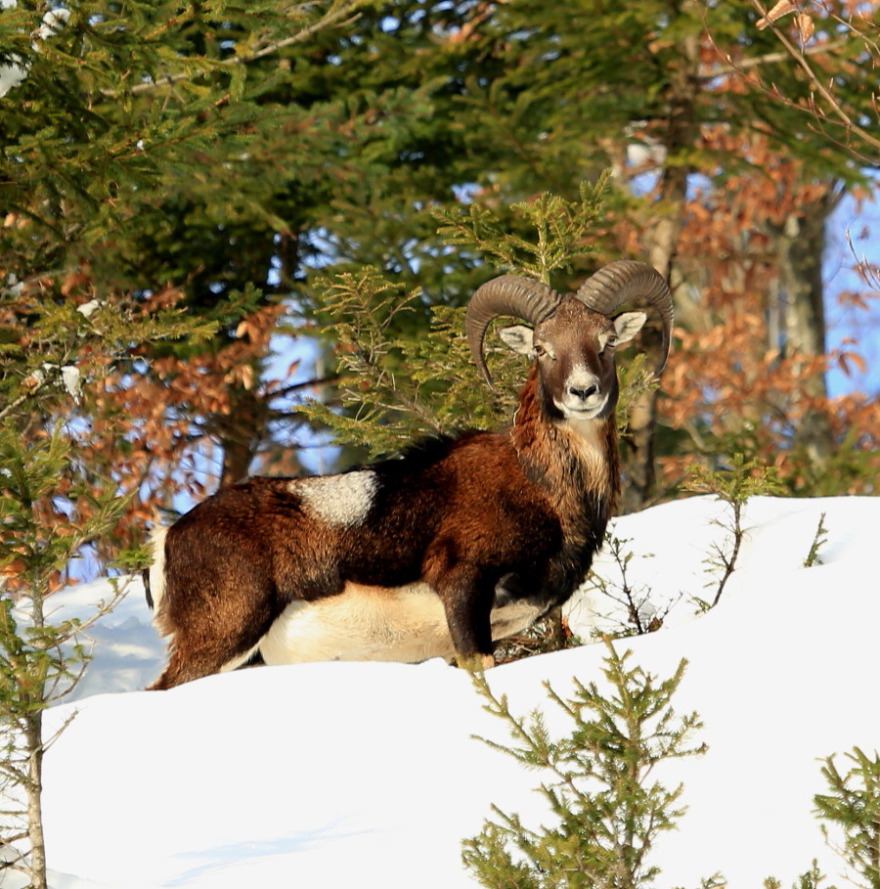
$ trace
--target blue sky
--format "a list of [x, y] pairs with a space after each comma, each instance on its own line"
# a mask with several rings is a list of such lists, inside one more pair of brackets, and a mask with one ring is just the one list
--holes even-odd
[[876, 236], [880, 229], [880, 206], [875, 200], [857, 208], [851, 199], [846, 198], [829, 221], [825, 261], [826, 305], [829, 349], [834, 349], [848, 338], [856, 340], [856, 349], [865, 360], [867, 367], [863, 374], [855, 367], [850, 377], [837, 368], [828, 374], [829, 393], [834, 396], [855, 392], [877, 395], [880, 391], [880, 294], [876, 293], [868, 297], [869, 311], [840, 308], [836, 296], [843, 290], [867, 291], [867, 287], [853, 270], [855, 262], [848, 240], [849, 236], [858, 255], [874, 265], [880, 266], [880, 251]]

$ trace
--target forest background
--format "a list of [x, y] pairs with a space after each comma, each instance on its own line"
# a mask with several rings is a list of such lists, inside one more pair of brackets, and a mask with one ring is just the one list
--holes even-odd
[[[300, 473], [305, 453], [336, 435], [338, 467], [396, 449], [417, 434], [504, 422], [522, 367], [498, 367], [507, 384], [499, 396], [481, 390], [460, 339], [460, 305], [486, 279], [513, 269], [569, 288], [605, 261], [621, 257], [647, 260], [671, 280], [678, 314], [673, 358], [659, 389], [646, 383], [643, 358], [630, 367], [623, 455], [625, 512], [677, 494], [695, 462], [714, 469], [738, 455], [776, 468], [786, 491], [799, 495], [875, 492], [880, 414], [876, 393], [855, 385], [830, 398], [827, 380], [832, 368], [866, 383], [876, 278], [865, 253], [871, 231], [834, 229], [842, 201], [856, 217], [871, 197], [878, 158], [876, 4], [851, 2], [778, 3], [647, 0], [641, 3], [429, 2], [70, 2], [60, 6], [6, 0], [0, 10], [0, 287], [0, 411], [5, 506], [0, 562], [6, 594], [43, 584], [46, 590], [106, 570], [171, 509], [251, 473]], [[826, 293], [829, 270], [852, 269], [852, 286]], [[51, 572], [27, 575], [35, 555], [58, 550]], [[855, 332], [829, 346], [829, 324]], [[640, 346], [650, 359], [658, 334], [649, 328]], [[565, 248], [554, 260], [544, 248], [561, 240]]]
[[[0, 701], [5, 743], [0, 793], [25, 802], [1, 842], [27, 845], [20, 857], [35, 887], [47, 884], [40, 807], [43, 709], [74, 684], [87, 659], [76, 621], [53, 623], [47, 600], [66, 583], [100, 574], [124, 576], [144, 564], [146, 532], [176, 509], [248, 474], [313, 471], [318, 448], [328, 470], [397, 450], [418, 435], [503, 424], [513, 408], [522, 359], [490, 354], [496, 393], [481, 386], [462, 338], [462, 306], [480, 283], [511, 270], [569, 289], [610, 259], [648, 260], [671, 282], [677, 313], [672, 359], [659, 386], [649, 378], [660, 331], [649, 324], [622, 370], [623, 510], [631, 512], [727, 474], [739, 491], [768, 490], [803, 496], [875, 492], [880, 459], [880, 402], [866, 356], [876, 356], [877, 271], [870, 259], [870, 227], [841, 230], [841, 215], [867, 219], [880, 157], [877, 3], [852, 0], [780, 1], [768, 9], [758, 0], [639, 0], [375, 2], [371, 0], [66, 0], [0, 0], [0, 648]], [[15, 605], [30, 602], [28, 621], [20, 625]]]

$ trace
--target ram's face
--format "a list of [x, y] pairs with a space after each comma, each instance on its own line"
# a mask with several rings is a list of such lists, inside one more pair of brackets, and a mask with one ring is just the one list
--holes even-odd
[[615, 363], [615, 349], [631, 340], [640, 330], [647, 317], [642, 312], [625, 313], [613, 319], [590, 310], [577, 299], [565, 299], [552, 316], [532, 329], [522, 326], [506, 328], [501, 332], [502, 339], [516, 351], [533, 356], [537, 361], [541, 390], [547, 409], [572, 421], [606, 417], [615, 407], [618, 391]]

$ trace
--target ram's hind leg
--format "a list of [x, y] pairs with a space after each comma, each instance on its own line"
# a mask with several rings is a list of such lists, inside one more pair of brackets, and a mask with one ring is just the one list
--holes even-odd
[[182, 645], [172, 643], [169, 662], [158, 679], [148, 686], [148, 690], [165, 690], [189, 681], [219, 672], [221, 662], [207, 650], [192, 652], [186, 640]]
[[239, 640], [202, 638], [198, 639], [188, 638], [185, 634], [182, 640], [175, 639], [171, 644], [169, 662], [158, 679], [148, 686], [148, 690], [163, 690], [209, 675], [234, 669], [246, 663], [255, 652], [263, 632], [249, 635], [254, 641], [248, 644], [249, 639]]
[[[268, 595], [266, 590], [250, 590], [238, 588], [237, 595], [200, 597], [197, 603], [191, 600], [176, 614], [172, 597], [166, 597], [156, 622], [163, 634], [171, 637], [169, 663], [158, 679], [149, 686], [150, 690], [167, 689], [192, 680], [233, 669], [246, 663], [254, 653], [261, 639], [268, 631], [280, 610], [274, 595]], [[218, 602], [224, 602], [226, 607], [218, 607]]]

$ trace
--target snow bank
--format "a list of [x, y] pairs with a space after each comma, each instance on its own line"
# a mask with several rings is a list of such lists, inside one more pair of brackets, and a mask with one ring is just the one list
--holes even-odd
[[[540, 778], [473, 738], [474, 733], [505, 741], [504, 727], [485, 714], [467, 676], [437, 661], [420, 665], [329, 663], [253, 669], [215, 676], [158, 694], [138, 691], [159, 672], [163, 655], [139, 589], [95, 629], [95, 658], [74, 702], [49, 710], [49, 731], [76, 708], [80, 713], [46, 756], [45, 795], [47, 846], [55, 889], [179, 887], [305, 886], [318, 889], [373, 883], [387, 889], [474, 887], [460, 863], [460, 840], [478, 832], [492, 802], [536, 820], [544, 814], [535, 787]], [[688, 810], [677, 831], [662, 837], [653, 862], [663, 868], [658, 887], [693, 886], [719, 870], [736, 889], [754, 889], [772, 874], [787, 886], [816, 859], [832, 880], [840, 881], [841, 862], [826, 848], [812, 813], [812, 794], [823, 791], [818, 759], [859, 745], [869, 751], [880, 747], [880, 721], [872, 697], [876, 680], [876, 633], [880, 615], [873, 547], [880, 516], [880, 499], [753, 500], [746, 511], [747, 535], [739, 565], [718, 608], [694, 621], [691, 599], [707, 597], [706, 557], [713, 543], [724, 544], [725, 510], [712, 498], [692, 498], [617, 520], [615, 534], [631, 540], [630, 580], [652, 588], [656, 603], [677, 602], [658, 633], [621, 642], [645, 668], [665, 677], [686, 657], [689, 669], [674, 702], [677, 712], [699, 711], [709, 754], [667, 766], [662, 778], [671, 785], [683, 780]], [[585, 646], [496, 668], [488, 674], [493, 690], [507, 693], [516, 713], [550, 706], [541, 687], [546, 679], [564, 693], [575, 675], [586, 682], [599, 676], [603, 646]], [[594, 589], [571, 607], [569, 620], [583, 638], [604, 621], [620, 620]], [[94, 583], [65, 594], [65, 614], [81, 611], [107, 591]], [[823, 513], [828, 534], [816, 567], [802, 567]], [[596, 567], [611, 579], [616, 569], [605, 556]]]

